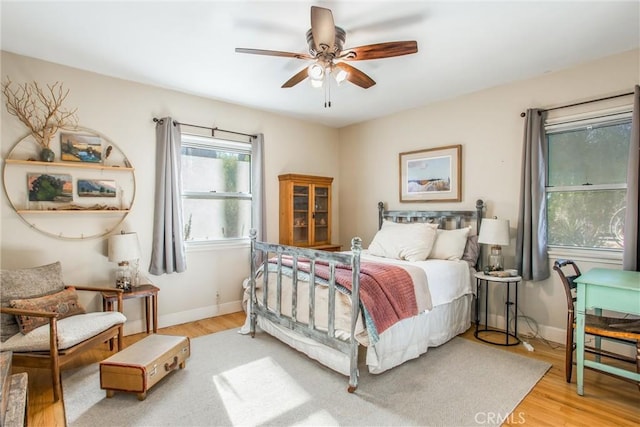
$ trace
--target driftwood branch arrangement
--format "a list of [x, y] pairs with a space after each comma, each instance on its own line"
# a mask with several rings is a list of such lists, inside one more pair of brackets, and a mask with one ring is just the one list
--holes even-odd
[[100, 204], [96, 204], [89, 206], [83, 206], [75, 204], [70, 204], [66, 205], [53, 207], [48, 208], [48, 210], [71, 211], [94, 210], [119, 210], [119, 208], [117, 207]]
[[62, 83], [56, 82], [43, 88], [36, 82], [26, 83], [18, 85], [16, 89], [12, 88], [13, 82], [8, 78], [2, 84], [2, 92], [6, 99], [7, 111], [18, 118], [27, 128], [36, 141], [44, 148], [49, 148], [51, 140], [58, 130], [65, 128], [71, 128], [77, 125], [76, 109], [70, 110], [61, 108], [63, 103], [69, 94], [69, 90], [64, 91]]

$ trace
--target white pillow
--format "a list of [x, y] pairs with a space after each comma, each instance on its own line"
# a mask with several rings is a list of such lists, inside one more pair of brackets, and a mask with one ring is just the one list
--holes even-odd
[[372, 255], [389, 258], [411, 261], [421, 261], [426, 260], [432, 249], [436, 236], [437, 225], [428, 223], [395, 223], [391, 221], [385, 220], [381, 228], [376, 234], [368, 249]]
[[436, 239], [430, 254], [429, 258], [433, 259], [454, 260], [460, 260], [463, 255], [468, 236], [471, 230], [471, 227], [462, 228], [453, 230], [446, 230], [438, 229]]

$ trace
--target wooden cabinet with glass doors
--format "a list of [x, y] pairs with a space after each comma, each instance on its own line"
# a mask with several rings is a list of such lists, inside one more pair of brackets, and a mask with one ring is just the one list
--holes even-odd
[[279, 175], [280, 189], [280, 244], [302, 247], [311, 247], [326, 250], [340, 250], [340, 246], [331, 244], [331, 185], [334, 178], [316, 176], [292, 174]]

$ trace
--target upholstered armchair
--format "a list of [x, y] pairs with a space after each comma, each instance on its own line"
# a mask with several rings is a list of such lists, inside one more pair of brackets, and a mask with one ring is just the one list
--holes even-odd
[[[62, 280], [60, 262], [47, 265], [17, 270], [1, 270], [1, 336], [0, 351], [13, 351], [13, 365], [34, 368], [50, 368], [52, 377], [54, 401], [58, 401], [62, 397], [61, 368], [74, 357], [81, 352], [95, 347], [107, 341], [117, 338], [116, 352], [122, 348], [123, 326], [126, 319], [122, 312], [122, 291], [112, 288], [98, 288], [79, 286], [66, 286]], [[118, 311], [96, 312], [87, 313], [78, 301], [77, 291], [103, 292], [102, 291], [118, 292]]]

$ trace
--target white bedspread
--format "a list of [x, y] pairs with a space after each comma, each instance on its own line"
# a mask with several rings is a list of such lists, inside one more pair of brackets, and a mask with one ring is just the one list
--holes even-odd
[[[430, 259], [425, 261], [421, 261], [413, 262], [379, 257], [370, 255], [367, 250], [362, 252], [361, 261], [376, 262], [397, 265], [407, 268], [411, 268], [410, 273], [416, 269], [423, 270], [428, 289], [425, 291], [430, 294], [431, 304], [434, 307], [440, 305], [449, 303], [458, 298], [466, 294], [472, 293], [472, 271], [466, 261], [458, 261]], [[420, 288], [416, 286], [416, 299], [420, 292]], [[420, 310], [421, 305], [419, 301], [418, 306]], [[416, 273], [412, 273], [412, 278], [415, 274]]]

